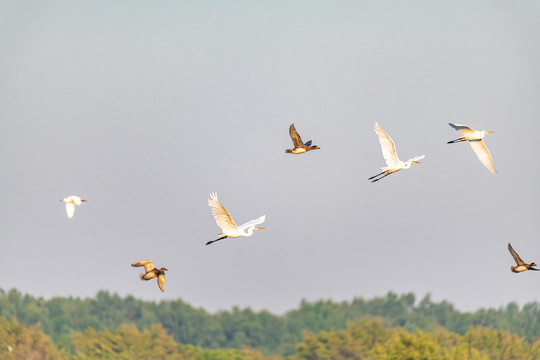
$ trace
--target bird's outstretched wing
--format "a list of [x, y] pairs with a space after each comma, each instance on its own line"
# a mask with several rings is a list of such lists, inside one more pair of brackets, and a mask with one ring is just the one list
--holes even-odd
[[152, 261], [148, 260], [143, 260], [145, 261], [140, 261], [132, 264], [133, 267], [137, 267], [144, 266], [145, 272], [148, 272], [153, 270], [154, 269], [154, 265]]
[[251, 226], [255, 226], [260, 224], [264, 222], [265, 220], [265, 215], [262, 216], [258, 218], [247, 222], [239, 226], [238, 225], [238, 230], [241, 231], [243, 231]]
[[72, 218], [74, 214], [75, 208], [75, 204], [72, 202], [68, 202], [65, 204], [66, 210], [66, 211], [68, 218]]
[[393, 140], [390, 137], [376, 122], [374, 125], [374, 129], [378, 137], [383, 155], [388, 167], [395, 167], [398, 165], [399, 161]]
[[161, 291], [164, 292], [165, 279], [165, 275], [164, 274], [160, 274], [159, 276], [158, 274], [157, 281], [158, 285]]
[[216, 193], [211, 193], [207, 204], [211, 207], [212, 213], [218, 226], [220, 227], [225, 234], [232, 232], [236, 232], [238, 228], [233, 219], [229, 213], [219, 201]]
[[459, 124], [448, 123], [452, 128], [464, 135], [467, 135], [476, 132], [476, 131], [468, 126]]
[[293, 142], [294, 147], [296, 147], [304, 145], [301, 138], [295, 128], [294, 124], [291, 124], [289, 129], [289, 133], [291, 138]]
[[489, 151], [482, 140], [470, 140], [469, 143], [478, 158], [482, 163], [491, 173], [495, 174], [497, 172], [494, 166], [492, 158]]
[[525, 263], [519, 256], [512, 247], [510, 243], [508, 243], [508, 249], [515, 261], [518, 266], [522, 265], [526, 264]]

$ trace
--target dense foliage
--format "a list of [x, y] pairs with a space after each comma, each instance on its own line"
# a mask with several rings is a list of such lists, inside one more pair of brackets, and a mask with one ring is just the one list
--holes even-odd
[[432, 332], [442, 327], [455, 334], [464, 335], [477, 326], [511, 332], [529, 342], [535, 341], [540, 335], [540, 302], [529, 303], [520, 308], [517, 304], [512, 303], [498, 309], [482, 309], [475, 312], [459, 312], [448, 302], [435, 303], [427, 296], [418, 302], [413, 294], [397, 295], [393, 293], [369, 300], [357, 298], [349, 302], [318, 301], [311, 303], [303, 301], [299, 308], [278, 316], [266, 311], [257, 312], [237, 308], [212, 314], [202, 309], [196, 309], [180, 300], [170, 300], [157, 303], [141, 301], [131, 296], [123, 298], [101, 290], [95, 298], [54, 298], [47, 300], [22, 294], [15, 290], [6, 291], [0, 290], [0, 314], [9, 319], [13, 318], [25, 326], [38, 325], [60, 348], [72, 353], [77, 342], [72, 336], [76, 332], [83, 333], [122, 330], [127, 331], [124, 325], [131, 325], [130, 329], [140, 331], [150, 331], [152, 324], [160, 324], [176, 343], [192, 345], [197, 348], [212, 349], [234, 348], [238, 349], [251, 348], [266, 354], [276, 354], [289, 355], [295, 353], [295, 346], [302, 341], [304, 332], [335, 331], [346, 329], [349, 323], [377, 317], [386, 328], [400, 327], [415, 336], [421, 336], [416, 331]]
[[295, 354], [293, 358], [297, 360], [347, 360], [351, 359], [402, 360], [420, 359], [439, 360], [486, 360], [490, 359], [507, 360], [534, 360], [540, 358], [540, 339], [531, 344], [524, 339], [508, 332], [480, 327], [473, 327], [463, 335], [450, 332], [443, 328], [437, 328], [431, 333], [425, 333], [420, 330], [413, 332], [408, 332], [402, 328], [385, 328], [380, 321], [362, 321], [358, 323], [352, 323], [344, 330], [326, 332], [322, 331], [315, 335], [307, 334], [302, 342], [297, 345]]
[[[291, 360], [423, 360], [486, 360], [490, 359], [509, 360], [535, 360], [540, 358], [540, 339], [533, 343], [528, 343], [525, 339], [505, 331], [474, 327], [461, 336], [440, 327], [429, 334], [420, 330], [409, 332], [402, 328], [389, 328], [384, 326], [380, 320], [363, 320], [357, 323], [349, 323], [346, 329], [334, 331], [321, 331], [317, 334], [305, 333], [303, 341], [297, 344], [295, 353], [287, 358]], [[280, 356], [267, 357], [257, 351], [249, 349], [203, 349], [190, 345], [177, 344], [159, 323], [141, 331], [134, 326], [124, 325], [113, 331], [99, 331], [89, 328], [83, 333], [73, 333], [70, 338], [71, 352], [58, 350], [47, 337], [37, 328], [26, 328], [13, 320], [9, 321], [0, 316], [0, 359], [52, 360], [137, 359], [195, 360], [286, 360]]]

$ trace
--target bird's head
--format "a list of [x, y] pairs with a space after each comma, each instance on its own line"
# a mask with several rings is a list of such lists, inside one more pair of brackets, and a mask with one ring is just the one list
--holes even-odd
[[168, 271], [168, 269], [163, 267], [158, 271], [163, 272]]
[[311, 146], [310, 148], [314, 150], [316, 149], [320, 149], [320, 147], [319, 147], [315, 145], [316, 146]]
[[416, 160], [412, 160], [412, 159], [404, 163], [405, 170], [406, 169], [407, 169], [411, 167], [412, 163], [415, 163], [420, 164], [420, 162]]
[[537, 264], [533, 262], [529, 265], [532, 266], [537, 266]]

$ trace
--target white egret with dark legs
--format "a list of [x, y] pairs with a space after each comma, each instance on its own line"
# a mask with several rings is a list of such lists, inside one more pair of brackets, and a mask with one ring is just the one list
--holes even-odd
[[402, 161], [398, 158], [394, 142], [386, 132], [376, 122], [374, 125], [374, 129], [378, 137], [381, 147], [382, 153], [387, 165], [386, 167], [381, 167], [382, 172], [367, 179], [372, 181], [372, 183], [380, 180], [385, 177], [398, 171], [403, 169], [407, 169], [411, 167], [412, 163], [420, 163], [418, 160], [424, 159], [425, 155], [418, 156], [409, 160], [405, 162]]
[[497, 173], [496, 169], [495, 169], [491, 155], [489, 151], [482, 140], [486, 133], [493, 133], [493, 131], [481, 130], [483, 131], [477, 131], [465, 125], [448, 123], [454, 129], [464, 135], [457, 139], [447, 142], [447, 144], [457, 143], [459, 142], [468, 141], [471, 147], [479, 159], [486, 168], [493, 174]]
[[265, 221], [265, 215], [238, 226], [235, 223], [230, 214], [219, 201], [216, 193], [211, 193], [207, 204], [211, 207], [212, 213], [218, 226], [222, 229], [222, 233], [218, 234], [219, 238], [215, 240], [209, 241], [205, 244], [207, 245], [226, 238], [247, 237], [252, 236], [254, 229], [265, 229], [262, 227], [257, 226]]

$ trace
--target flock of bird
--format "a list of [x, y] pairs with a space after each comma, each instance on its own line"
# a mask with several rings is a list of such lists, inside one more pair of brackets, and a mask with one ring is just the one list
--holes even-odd
[[[207, 242], [206, 245], [228, 238], [247, 237], [252, 236], [255, 229], [265, 229], [259, 226], [265, 221], [265, 214], [238, 227], [232, 217], [219, 200], [216, 193], [211, 193], [208, 202], [217, 225], [221, 228], [222, 232], [218, 234], [218, 238]], [[399, 160], [394, 142], [388, 134], [381, 128], [379, 124], [375, 122], [374, 129], [380, 143], [383, 156], [387, 166], [381, 168], [382, 172], [369, 178], [372, 183], [380, 180], [403, 169], [409, 169], [413, 163], [418, 163], [425, 155], [415, 157], [404, 162]], [[490, 153], [483, 141], [486, 133], [494, 133], [486, 130], [478, 131], [464, 125], [448, 123], [451, 127], [462, 134], [460, 138], [447, 142], [449, 144], [468, 141], [479, 160], [493, 174], [497, 173]], [[150, 280], [156, 278], [159, 288], [163, 293], [165, 282], [165, 271], [169, 270], [165, 268], [156, 269], [151, 260], [144, 260], [133, 263], [132, 267], [144, 267], [145, 274], [140, 274], [140, 280]], [[286, 153], [301, 154], [312, 150], [321, 149], [317, 146], [313, 145], [311, 139], [304, 144], [293, 123], [288, 130], [293, 143], [294, 148], [285, 150]], [[518, 266], [511, 266], [511, 272], [517, 273], [529, 270], [540, 270], [532, 266], [538, 266], [533, 262], [528, 264], [522, 260], [509, 243], [507, 248]], [[82, 199], [78, 196], [73, 195], [60, 200], [65, 203], [68, 219], [73, 217], [76, 205], [78, 206], [87, 201]]]

